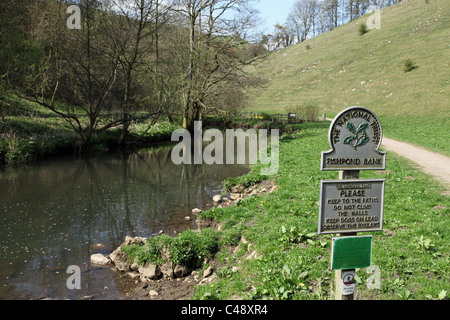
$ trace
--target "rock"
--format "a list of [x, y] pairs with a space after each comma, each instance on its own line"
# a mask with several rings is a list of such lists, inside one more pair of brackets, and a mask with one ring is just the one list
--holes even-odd
[[213, 275], [207, 278], [203, 278], [199, 283], [201, 285], [209, 284], [213, 282], [217, 279], [217, 275], [215, 274], [213, 274]]
[[105, 256], [103, 254], [97, 253], [99, 254], [95, 254], [91, 255], [91, 263], [96, 265], [100, 265], [104, 266], [109, 264], [110, 263], [110, 259], [109, 259]]
[[160, 270], [159, 266], [158, 266], [154, 264], [150, 264], [146, 263], [144, 266], [140, 266], [138, 270], [140, 274], [140, 280], [144, 282], [150, 280], [154, 280], [158, 278], [161, 274], [161, 270]]
[[113, 263], [115, 264], [116, 268], [120, 271], [126, 271], [128, 268], [129, 266], [128, 259], [127, 254], [121, 251], [122, 247], [123, 246], [121, 246], [115, 250], [110, 254], [110, 258]]
[[192, 219], [188, 216], [186, 216], [185, 219], [186, 221], [190, 221]]
[[243, 196], [239, 193], [230, 193], [230, 199], [232, 200], [236, 200], [241, 198]]
[[138, 272], [134, 271], [130, 272], [128, 272], [127, 275], [129, 277], [133, 280], [138, 280], [140, 278], [140, 274]]
[[239, 270], [239, 267], [235, 266], [233, 266], [231, 270], [234, 274], [235, 273]]
[[158, 292], [155, 291], [155, 290], [151, 290], [150, 289], [149, 294], [151, 297], [158, 296], [159, 295]]
[[140, 266], [136, 263], [133, 263], [130, 268], [132, 269], [130, 270], [138, 271], [139, 267]]
[[203, 278], [206, 278], [212, 275], [213, 271], [213, 270], [212, 266], [209, 266], [203, 273]]
[[147, 239], [142, 237], [134, 237], [126, 236], [124, 246], [137, 244], [144, 245], [147, 241]]
[[231, 193], [242, 193], [244, 190], [245, 189], [243, 185], [241, 184], [239, 184], [237, 185], [233, 187], [232, 186]]
[[183, 265], [176, 265], [174, 269], [173, 270], [175, 276], [178, 277], [182, 277], [188, 275], [190, 271], [188, 267]]
[[160, 269], [164, 276], [166, 276], [170, 278], [174, 278], [174, 274], [173, 267], [171, 262], [167, 261], [160, 267]]
[[218, 203], [222, 202], [222, 196], [220, 195], [216, 195], [213, 197], [213, 201], [216, 203]]
[[198, 214], [202, 212], [202, 211], [203, 210], [196, 208], [192, 210], [193, 215], [194, 214]]

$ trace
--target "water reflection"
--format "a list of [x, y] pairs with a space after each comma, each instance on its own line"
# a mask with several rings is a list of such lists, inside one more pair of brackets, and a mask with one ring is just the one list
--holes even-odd
[[[167, 233], [176, 233], [195, 226], [195, 222], [185, 220], [194, 207], [205, 208], [211, 201], [212, 197], [220, 191], [222, 182], [226, 177], [240, 175], [248, 171], [248, 165], [174, 165], [171, 160], [171, 146], [128, 153], [105, 154], [84, 158], [54, 160], [16, 169], [4, 169], [0, 174], [0, 299], [32, 299], [46, 297], [73, 299], [92, 295], [96, 298], [112, 299], [123, 298], [120, 288], [120, 281], [115, 273], [108, 269], [94, 268], [89, 264], [90, 254], [97, 252], [109, 252], [123, 241], [126, 235], [147, 237], [162, 230]], [[82, 271], [82, 290], [69, 290], [66, 286], [67, 275], [66, 270], [69, 265], [78, 265]]]

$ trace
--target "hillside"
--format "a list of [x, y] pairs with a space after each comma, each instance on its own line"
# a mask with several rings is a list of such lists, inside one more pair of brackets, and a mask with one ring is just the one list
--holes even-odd
[[[269, 80], [265, 88], [249, 92], [249, 111], [270, 113], [285, 112], [289, 108], [309, 104], [320, 107], [320, 114], [326, 113], [329, 118], [347, 107], [358, 105], [371, 109], [380, 116], [386, 136], [423, 146], [450, 156], [449, 132], [450, 125], [449, 76], [450, 46], [450, 0], [431, 0], [427, 3], [421, 0], [406, 0], [396, 5], [381, 10], [381, 29], [374, 29], [363, 35], [358, 32], [359, 25], [367, 22], [367, 15], [307, 41], [276, 52], [256, 65], [252, 71]], [[411, 59], [417, 67], [408, 73], [403, 70], [405, 59]]]

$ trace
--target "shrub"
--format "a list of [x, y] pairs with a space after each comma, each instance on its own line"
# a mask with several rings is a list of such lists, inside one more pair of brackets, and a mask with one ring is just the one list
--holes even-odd
[[199, 265], [205, 257], [210, 257], [217, 251], [218, 247], [219, 238], [215, 231], [211, 229], [204, 229], [199, 233], [189, 230], [184, 231], [181, 235], [173, 239], [169, 245], [169, 257], [172, 262], [176, 264], [189, 266], [190, 267], [195, 267]]
[[262, 118], [263, 120], [268, 121], [272, 121], [273, 115], [266, 113], [261, 113], [260, 115], [260, 119]]
[[360, 35], [363, 35], [369, 31], [369, 30], [366, 24], [363, 23], [359, 25], [359, 29], [358, 30]]
[[417, 68], [417, 67], [411, 59], [408, 59], [404, 61], [404, 64], [403, 69], [405, 73], [409, 72]]
[[134, 263], [135, 262], [140, 265], [144, 265], [145, 263], [162, 264], [163, 260], [161, 255], [163, 244], [160, 237], [149, 238], [145, 245], [141, 245], [137, 244], [126, 246], [122, 249], [128, 256], [130, 263]]

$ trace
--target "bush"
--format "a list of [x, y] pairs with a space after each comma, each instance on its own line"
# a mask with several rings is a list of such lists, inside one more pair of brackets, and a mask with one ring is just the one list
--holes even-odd
[[403, 69], [405, 73], [409, 72], [417, 68], [417, 67], [411, 59], [408, 59], [404, 61], [404, 64]]
[[363, 35], [369, 31], [369, 30], [366, 24], [362, 23], [364, 24], [360, 24], [359, 27], [359, 29], [358, 30], [360, 35]]
[[136, 263], [140, 265], [144, 265], [145, 263], [162, 264], [163, 260], [161, 255], [163, 244], [162, 240], [161, 242], [162, 237], [155, 237], [153, 238], [149, 238], [145, 245], [140, 245], [138, 244], [126, 246], [122, 249], [128, 256], [130, 263]]
[[169, 257], [172, 262], [179, 265], [183, 265], [191, 267], [195, 267], [199, 266], [205, 257], [210, 257], [217, 251], [218, 247], [219, 238], [215, 231], [211, 229], [204, 229], [199, 233], [189, 230], [184, 231], [181, 235], [173, 239], [169, 245]]
[[260, 119], [262, 118], [263, 120], [268, 121], [272, 121], [273, 115], [266, 113], [261, 113], [260, 115]]
[[211, 258], [218, 249], [219, 243], [219, 234], [211, 229], [205, 229], [200, 232], [189, 230], [185, 231], [177, 237], [172, 237], [165, 235], [149, 238], [145, 245], [134, 244], [123, 247], [121, 251], [126, 253], [130, 263], [136, 263], [140, 265], [147, 263], [151, 263], [160, 265], [164, 263], [164, 259], [162, 254], [166, 249], [169, 253], [169, 260], [173, 263], [179, 265], [184, 265], [190, 267], [198, 267], [202, 262], [204, 258]]

